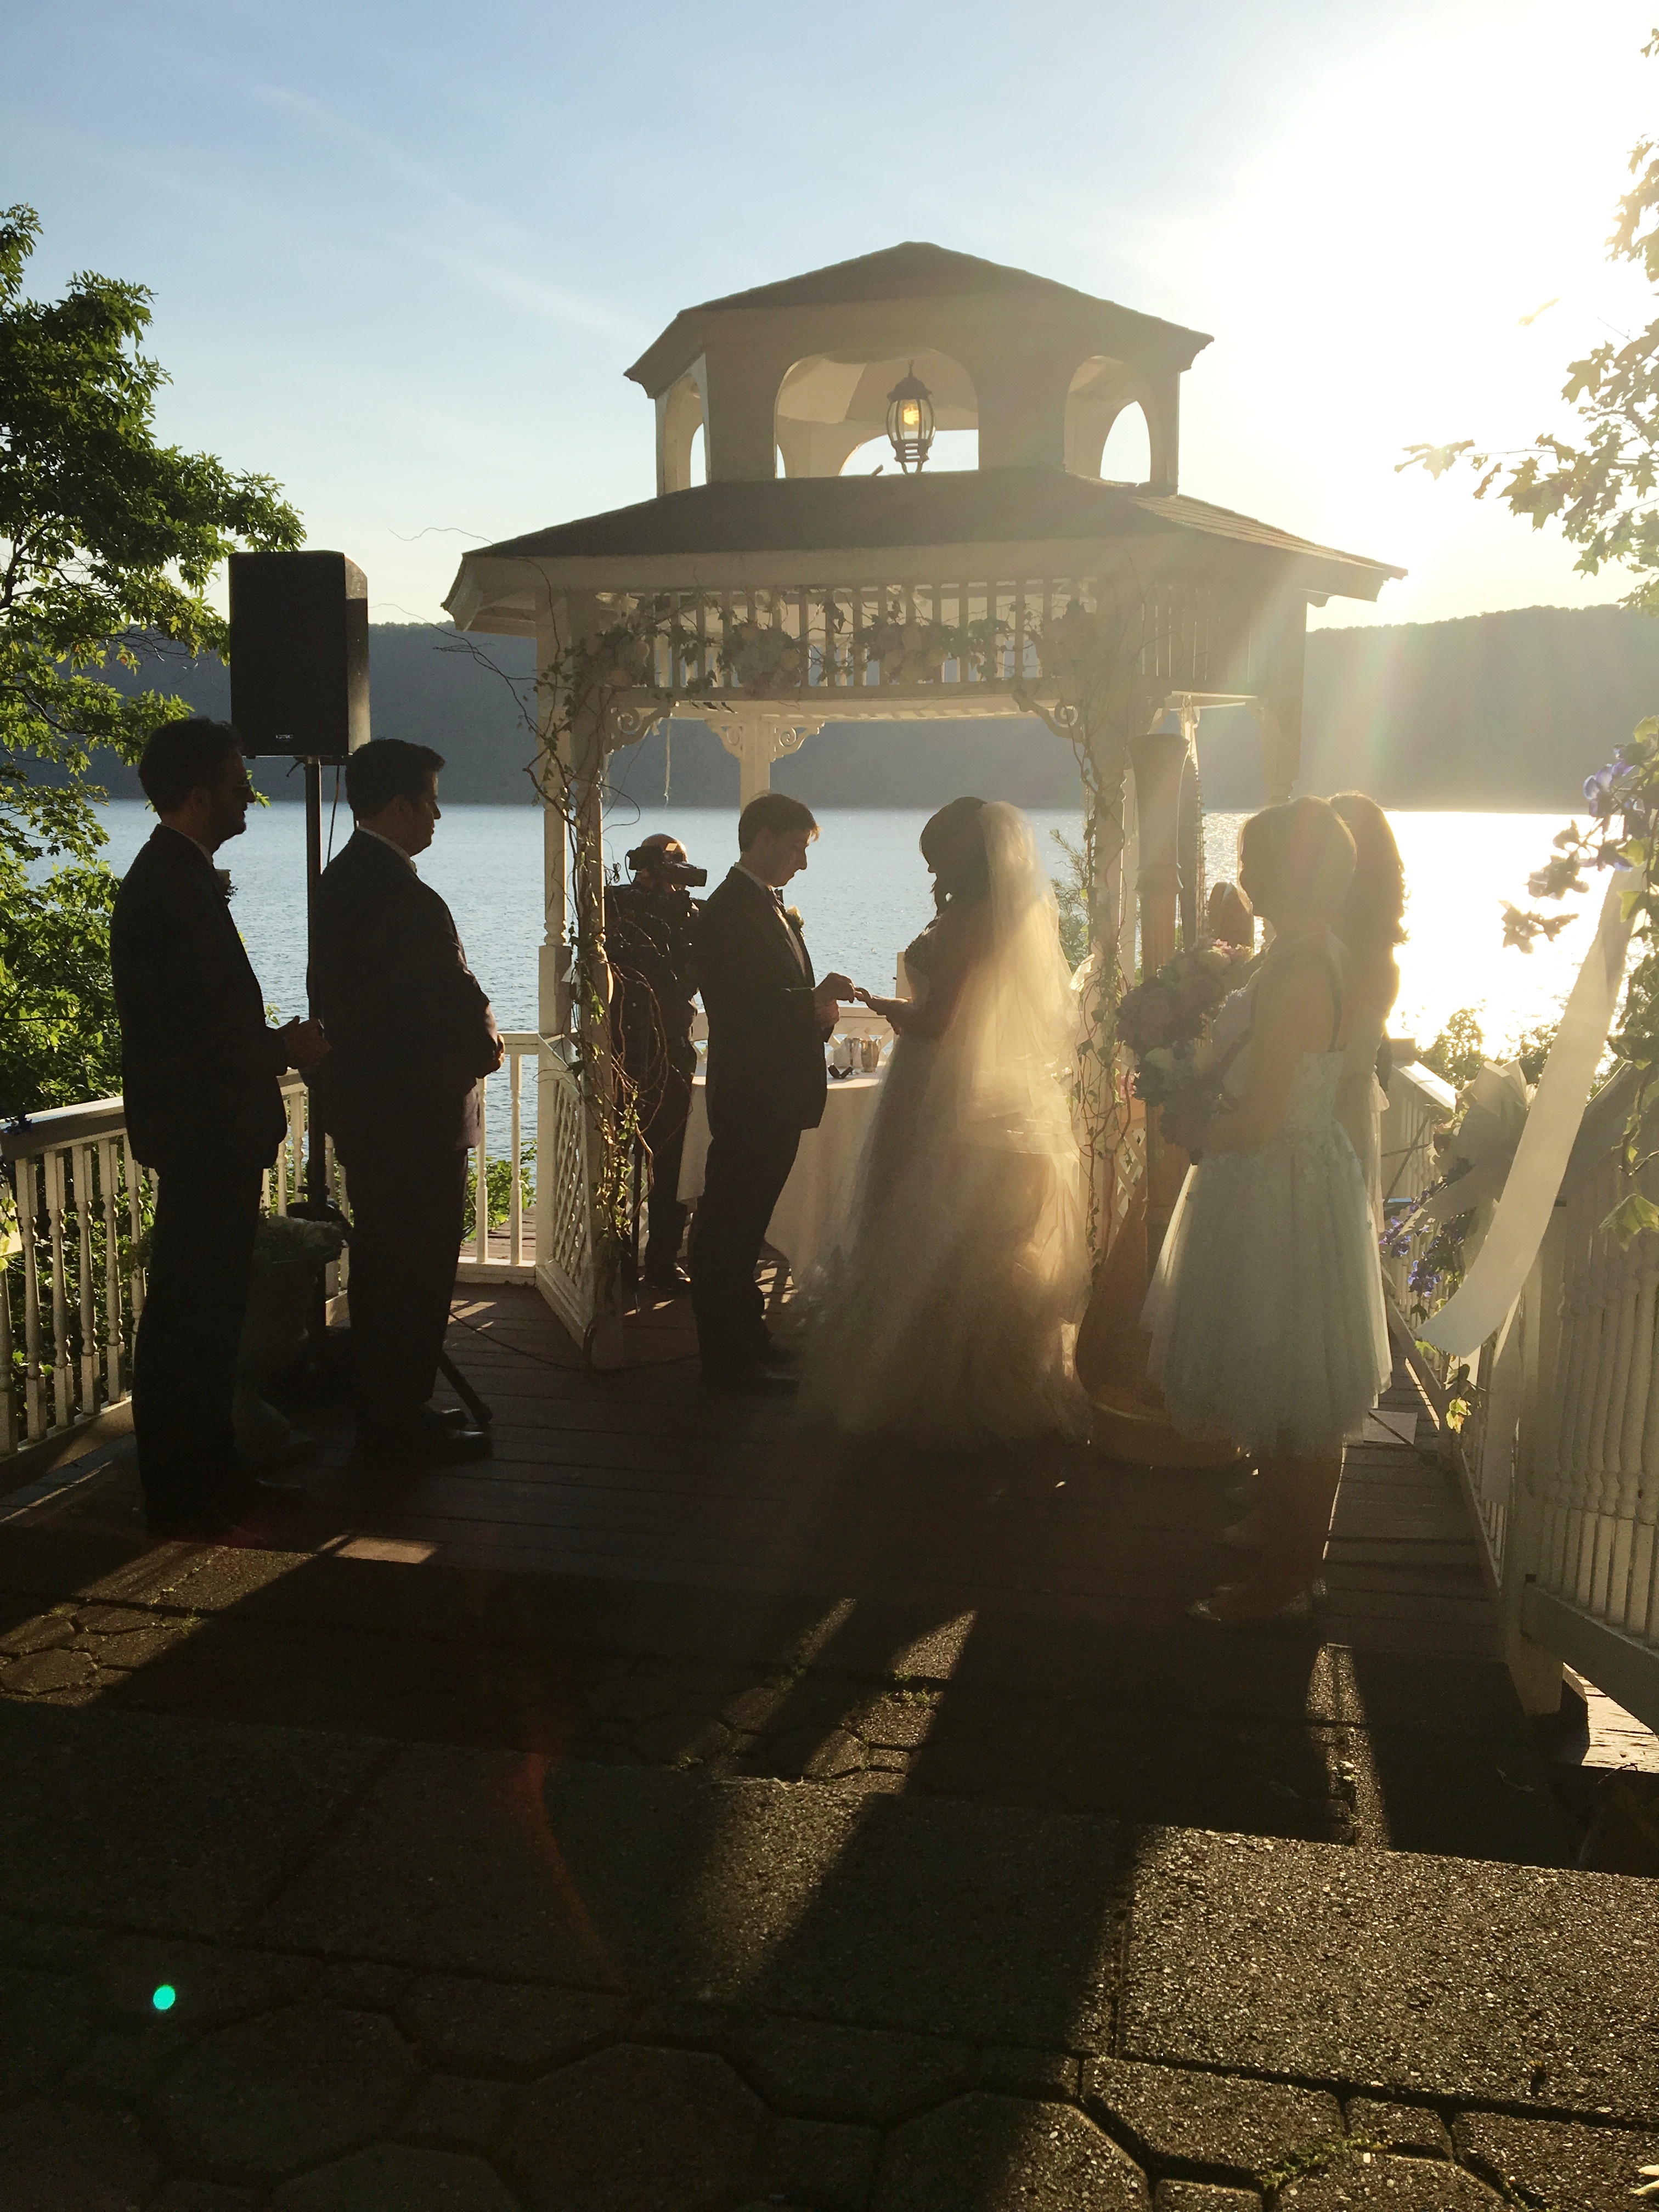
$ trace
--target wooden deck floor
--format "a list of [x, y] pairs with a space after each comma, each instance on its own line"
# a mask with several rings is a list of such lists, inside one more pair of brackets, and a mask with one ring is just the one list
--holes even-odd
[[[456, 1301], [449, 1351], [495, 1410], [493, 1457], [472, 1467], [372, 1480], [349, 1455], [347, 1419], [332, 1407], [299, 1411], [324, 1449], [301, 1473], [313, 1497], [303, 1519], [272, 1523], [271, 1540], [286, 1549], [325, 1550], [648, 1583], [823, 1593], [1155, 1625], [1170, 1622], [1238, 1564], [1212, 1537], [1227, 1518], [1226, 1477], [1122, 1467], [1072, 1443], [948, 1455], [848, 1440], [808, 1422], [793, 1406], [718, 1398], [701, 1389], [689, 1315], [683, 1304], [641, 1311], [629, 1322], [629, 1369], [609, 1377], [586, 1374], [568, 1338], [533, 1290], [510, 1287]], [[1334, 1527], [1322, 1638], [1362, 1649], [1494, 1654], [1497, 1637], [1474, 1533], [1454, 1477], [1435, 1458], [1432, 1421], [1403, 1370], [1346, 1464]], [[58, 1516], [130, 1533], [140, 1525], [137, 1485], [130, 1469], [64, 1499]]]

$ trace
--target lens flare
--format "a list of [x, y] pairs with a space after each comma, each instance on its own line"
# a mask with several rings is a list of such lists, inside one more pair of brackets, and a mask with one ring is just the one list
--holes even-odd
[[167, 2013], [175, 2005], [177, 1993], [175, 1988], [170, 1984], [163, 1983], [155, 1988], [152, 1996], [152, 2005], [158, 2013]]

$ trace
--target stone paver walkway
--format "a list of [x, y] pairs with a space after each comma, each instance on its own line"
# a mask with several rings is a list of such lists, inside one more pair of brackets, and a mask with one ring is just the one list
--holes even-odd
[[[1318, 2212], [1529, 2207], [1613, 2212], [1659, 2151], [1659, 1893], [1650, 1882], [1569, 1871], [1543, 1767], [1455, 1561], [1342, 1559], [1357, 1599], [1349, 1629], [1223, 1639], [1181, 1620], [1167, 1592], [1218, 1566], [1190, 1522], [1215, 1492], [1041, 1456], [958, 1468], [913, 1466], [908, 1498], [880, 1456], [833, 1474], [773, 1415], [697, 1414], [683, 1371], [668, 1361], [619, 1385], [556, 1368], [537, 1413], [545, 1457], [516, 1443], [482, 1480], [529, 1490], [557, 1469], [648, 1474], [657, 1510], [586, 1572], [485, 1562], [476, 1510], [464, 1541], [443, 1534], [448, 1492], [428, 1482], [371, 1498], [340, 1458], [322, 1462], [322, 1504], [293, 1549], [144, 1546], [123, 1465], [0, 1529], [0, 2193], [6, 2212]], [[1447, 1488], [1430, 1457], [1379, 1443], [1355, 1468], [1347, 1544], [1451, 1544], [1421, 1529]], [[1426, 1495], [1380, 1535], [1352, 1502], [1394, 1466]], [[680, 1574], [623, 1573], [618, 1565], [685, 1540]], [[496, 1389], [518, 1355], [464, 1340]], [[1088, 1528], [1123, 1536], [1125, 1558], [1079, 1557]], [[1124, 1589], [1155, 1550], [1166, 1564], [1157, 1589]], [[1058, 1517], [1054, 1482], [1090, 1488]], [[592, 1438], [653, 1440], [605, 1458]], [[787, 1496], [796, 1447], [807, 1504]]]

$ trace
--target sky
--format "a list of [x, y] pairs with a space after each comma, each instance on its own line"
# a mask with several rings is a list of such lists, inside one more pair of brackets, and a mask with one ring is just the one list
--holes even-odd
[[43, 297], [85, 268], [144, 283], [156, 295], [150, 349], [171, 374], [159, 413], [165, 437], [276, 478], [304, 514], [311, 544], [344, 550], [367, 570], [374, 620], [434, 619], [465, 548], [653, 495], [653, 410], [623, 373], [681, 307], [915, 237], [1015, 264], [1213, 335], [1183, 383], [1182, 489], [1326, 543], [1407, 567], [1375, 606], [1334, 601], [1314, 623], [1433, 621], [1504, 607], [1607, 602], [1627, 588], [1618, 573], [1581, 578], [1560, 538], [1471, 499], [1472, 480], [1396, 471], [1407, 445], [1468, 436], [1503, 449], [1573, 422], [1559, 393], [1568, 361], [1651, 318], [1650, 294], [1604, 252], [1631, 148], [1659, 114], [1659, 62], [1642, 59], [1652, 0], [1177, 0], [912, 9], [848, 0], [832, 10], [505, 0], [477, 11], [386, 1], [5, 0], [0, 33], [0, 201], [33, 204], [46, 224], [29, 289]]

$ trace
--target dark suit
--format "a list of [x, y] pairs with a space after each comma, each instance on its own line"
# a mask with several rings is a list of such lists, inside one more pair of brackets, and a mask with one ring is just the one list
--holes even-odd
[[695, 967], [708, 1021], [708, 1108], [711, 1142], [690, 1246], [693, 1302], [705, 1368], [728, 1369], [750, 1363], [765, 1346], [764, 1306], [754, 1274], [766, 1226], [794, 1162], [801, 1129], [817, 1126], [823, 1117], [827, 1085], [821, 1020], [814, 999], [812, 966], [802, 939], [769, 888], [735, 867], [701, 908]]
[[310, 977], [312, 997], [332, 1049], [314, 1079], [313, 1094], [345, 1170], [352, 1217], [349, 1283], [358, 1420], [369, 1428], [393, 1428], [412, 1420], [432, 1392], [447, 1322], [464, 1220], [467, 1149], [477, 1139], [476, 1079], [494, 1064], [495, 1025], [486, 995], [470, 971], [448, 908], [398, 850], [360, 830], [322, 875], [315, 905]]
[[155, 1511], [188, 1513], [230, 1500], [237, 1467], [231, 1402], [263, 1171], [274, 1158], [286, 1127], [279, 1087], [282, 1054], [265, 1023], [263, 997], [210, 859], [190, 838], [161, 824], [137, 855], [115, 897], [111, 938], [112, 968], [121, 1026], [125, 1121], [135, 1157], [158, 1174], [159, 1187], [133, 1369], [134, 1423], [141, 1481]]

